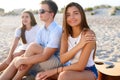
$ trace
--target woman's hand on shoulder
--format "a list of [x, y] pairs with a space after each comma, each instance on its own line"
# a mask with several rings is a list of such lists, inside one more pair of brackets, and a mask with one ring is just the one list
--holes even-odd
[[86, 31], [86, 29], [82, 32], [81, 37], [81, 39], [79, 43], [80, 46], [83, 47], [88, 43], [91, 42], [95, 42], [96, 41], [96, 37], [94, 32], [92, 30], [88, 29]]
[[85, 30], [84, 29], [83, 33], [85, 36], [87, 41], [96, 41], [96, 37], [94, 31], [93, 31], [89, 29]]

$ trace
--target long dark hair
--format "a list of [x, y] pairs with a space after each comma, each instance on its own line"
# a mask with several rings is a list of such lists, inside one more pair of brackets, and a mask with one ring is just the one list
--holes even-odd
[[[27, 42], [25, 36], [26, 24], [25, 26], [22, 22], [21, 33], [21, 39], [24, 44], [28, 43]], [[37, 23], [34, 16], [32, 12], [28, 11], [24, 11], [23, 13], [28, 13], [31, 19], [31, 25], [32, 27], [36, 25]]]
[[85, 14], [83, 9], [78, 3], [72, 2], [68, 4], [65, 9], [63, 17], [63, 31], [67, 36], [68, 38], [68, 36], [73, 34], [73, 32], [71, 26], [68, 24], [66, 18], [67, 20], [67, 18], [66, 14], [69, 7], [75, 6], [79, 11], [81, 15], [81, 18], [80, 29], [84, 30], [82, 29], [86, 28], [84, 29], [89, 29], [89, 27], [87, 23]]
[[[69, 7], [75, 6], [79, 11], [81, 15], [81, 19], [80, 28], [81, 30], [85, 29], [83, 30], [86, 31], [90, 29], [90, 28], [87, 23], [86, 17], [83, 9], [80, 5], [80, 4], [73, 2], [72, 2], [68, 4], [65, 9], [63, 17], [63, 32], [66, 38], [66, 40], [68, 40], [68, 36], [73, 34], [72, 27], [68, 24], [67, 23], [67, 19], [66, 21], [67, 17], [66, 14]], [[96, 51], [96, 42], [95, 45], [95, 49], [94, 53], [93, 58], [94, 59]]]

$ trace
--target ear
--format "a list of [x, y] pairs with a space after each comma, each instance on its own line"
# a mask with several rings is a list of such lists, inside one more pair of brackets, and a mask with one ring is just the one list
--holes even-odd
[[54, 14], [55, 13], [51, 12], [51, 15], [54, 19]]

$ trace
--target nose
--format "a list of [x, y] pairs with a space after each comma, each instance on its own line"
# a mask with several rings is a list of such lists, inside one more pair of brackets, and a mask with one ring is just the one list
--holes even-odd
[[73, 13], [72, 15], [71, 13], [70, 18], [73, 19], [74, 17]]

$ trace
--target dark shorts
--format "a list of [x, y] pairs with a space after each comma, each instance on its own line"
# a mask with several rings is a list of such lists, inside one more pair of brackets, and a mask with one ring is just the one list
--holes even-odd
[[86, 67], [85, 70], [88, 70], [93, 72], [95, 76], [96, 80], [98, 77], [98, 73], [96, 68], [94, 64], [93, 66], [89, 67]]

